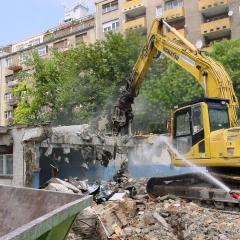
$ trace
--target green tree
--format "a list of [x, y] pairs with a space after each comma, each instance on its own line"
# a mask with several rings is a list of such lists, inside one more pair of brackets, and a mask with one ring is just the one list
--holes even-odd
[[[15, 90], [15, 95], [22, 96], [22, 100], [16, 109], [14, 117], [15, 123], [32, 123], [49, 121], [61, 124], [68, 124], [94, 122], [98, 116], [104, 112], [108, 115], [118, 95], [118, 89], [125, 84], [131, 73], [132, 69], [146, 38], [139, 33], [133, 32], [125, 37], [118, 33], [109, 33], [104, 41], [99, 41], [94, 44], [86, 45], [81, 43], [76, 47], [71, 49], [67, 52], [63, 53], [53, 50], [53, 55], [51, 59], [42, 59], [37, 54], [33, 54], [33, 58], [29, 64], [36, 70], [31, 74], [22, 74], [26, 81], [21, 83]], [[135, 100], [134, 113], [135, 111], [134, 129], [137, 131], [158, 132], [164, 129], [165, 123], [174, 105], [203, 95], [203, 90], [201, 87], [190, 74], [176, 64], [164, 58], [160, 58], [153, 61], [142, 85], [139, 95]], [[225, 41], [214, 43], [211, 56], [222, 63], [232, 78], [237, 95], [240, 96], [240, 40]]]
[[86, 45], [82, 43], [76, 47], [65, 53], [54, 51], [51, 59], [42, 59], [37, 54], [33, 54], [33, 60], [27, 63], [34, 69], [34, 72], [26, 77], [26, 84], [22, 84], [15, 90], [15, 94], [19, 94], [24, 90], [25, 94], [15, 112], [14, 119], [16, 124], [26, 123], [51, 121], [56, 123], [67, 124], [87, 122], [95, 118], [104, 110], [109, 111], [117, 95], [119, 87], [125, 83], [137, 58], [139, 50], [143, 44], [145, 38], [140, 33], [131, 33], [126, 36], [116, 33], [111, 33], [106, 36], [106, 40], [97, 42], [94, 44]]
[[238, 39], [236, 40], [224, 40], [219, 42], [215, 42], [213, 45], [213, 50], [210, 55], [211, 56], [223, 64], [224, 67], [232, 79], [234, 88], [237, 95], [238, 99], [240, 98], [240, 40]]

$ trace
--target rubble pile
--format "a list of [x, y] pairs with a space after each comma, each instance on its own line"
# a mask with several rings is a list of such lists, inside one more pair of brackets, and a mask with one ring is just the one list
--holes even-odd
[[101, 239], [123, 239], [134, 240], [138, 239], [151, 240], [172, 240], [178, 239], [183, 240], [222, 240], [239, 239], [240, 233], [239, 225], [240, 221], [240, 214], [225, 213], [220, 211], [201, 207], [194, 203], [166, 196], [158, 199], [150, 199], [146, 197], [142, 197], [136, 196], [136, 199], [126, 198], [123, 199], [118, 202], [108, 202], [94, 207], [102, 225]]
[[85, 208], [80, 214], [73, 225], [72, 229], [68, 236], [67, 240], [99, 240], [99, 235], [96, 229], [98, 229], [98, 225], [99, 223], [96, 215], [92, 208]]
[[[202, 207], [192, 202], [188, 202], [173, 196], [165, 196], [154, 199], [149, 197], [146, 192], [146, 179], [135, 179], [129, 178], [125, 170], [126, 166], [126, 162], [124, 162], [120, 169], [114, 177], [112, 182], [103, 182], [90, 185], [85, 181], [79, 181], [73, 178], [69, 178], [66, 182], [57, 179], [53, 179], [49, 182], [48, 189], [57, 186], [53, 184], [62, 184], [70, 192], [77, 194], [90, 194], [94, 195], [95, 203], [88, 212], [87, 218], [81, 214], [75, 224], [67, 240], [86, 239], [109, 239], [118, 240], [122, 239], [135, 240], [139, 239], [148, 240], [232, 240], [240, 239], [240, 231], [239, 227], [240, 221], [240, 213], [234, 212], [226, 212]], [[62, 191], [62, 189], [59, 185], [56, 189]]]

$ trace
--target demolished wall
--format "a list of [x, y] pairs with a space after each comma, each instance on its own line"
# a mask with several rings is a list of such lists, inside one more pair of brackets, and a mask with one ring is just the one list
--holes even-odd
[[[109, 161], [113, 159], [115, 155], [119, 156], [116, 152], [116, 145], [121, 146], [120, 140], [115, 138], [102, 135], [91, 130], [90, 125], [86, 125], [63, 126], [56, 127], [48, 126], [43, 126], [31, 127], [27, 126], [19, 127], [21, 126], [10, 127], [0, 134], [0, 146], [12, 146], [13, 162], [13, 176], [0, 176], [0, 184], [4, 184], [18, 186], [31, 186], [38, 187], [53, 176], [53, 174], [57, 174], [62, 178], [70, 176], [75, 176], [85, 178], [89, 178], [89, 174], [93, 177], [101, 177], [102, 174], [100, 170], [109, 165]], [[121, 155], [127, 153], [127, 147], [122, 147], [122, 150], [117, 150]]]

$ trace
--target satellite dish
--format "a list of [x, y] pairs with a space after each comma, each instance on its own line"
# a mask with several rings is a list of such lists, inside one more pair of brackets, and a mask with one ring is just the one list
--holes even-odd
[[195, 45], [197, 48], [197, 49], [201, 49], [203, 47], [203, 43], [202, 40], [198, 40]]
[[228, 13], [229, 18], [230, 17], [233, 16], [233, 11], [231, 9]]

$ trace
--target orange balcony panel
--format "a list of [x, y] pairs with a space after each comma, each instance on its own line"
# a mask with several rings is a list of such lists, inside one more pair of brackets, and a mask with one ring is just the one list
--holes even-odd
[[178, 8], [174, 8], [169, 10], [165, 10], [163, 14], [163, 18], [168, 21], [169, 20], [173, 20], [181, 18], [184, 18], [185, 14], [184, 12], [184, 8], [182, 7], [176, 7]]
[[123, 12], [130, 11], [136, 9], [140, 7], [145, 7], [145, 1], [143, 0], [130, 0], [132, 1], [127, 1], [124, 3], [123, 4]]
[[208, 35], [215, 32], [231, 29], [230, 22], [229, 18], [223, 18], [225, 19], [221, 19], [213, 21], [206, 23], [201, 24], [201, 33], [204, 35]]
[[11, 64], [9, 64], [8, 69], [13, 71], [17, 71], [22, 70], [22, 66], [20, 62], [21, 61], [15, 60], [14, 61], [13, 60]]
[[140, 28], [146, 28], [147, 26], [147, 22], [145, 17], [140, 17], [142, 18], [138, 18], [134, 20], [126, 22], [126, 24], [125, 22], [123, 26], [124, 30], [125, 31], [132, 30]]
[[204, 11], [211, 8], [216, 8], [221, 7], [225, 5], [228, 5], [229, 4], [228, 0], [199, 0], [199, 9], [200, 11]]

